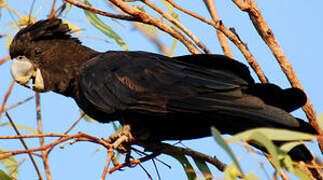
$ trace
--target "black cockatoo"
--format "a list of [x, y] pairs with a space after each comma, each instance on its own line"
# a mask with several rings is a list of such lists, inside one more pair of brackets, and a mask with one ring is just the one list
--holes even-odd
[[[155, 141], [191, 139], [210, 136], [210, 126], [215, 126], [222, 133], [233, 134], [256, 127], [268, 127], [288, 129], [311, 133], [315, 133], [312, 127], [305, 122], [292, 116], [288, 113], [304, 105], [306, 97], [302, 91], [296, 88], [282, 89], [273, 84], [263, 84], [255, 83], [247, 67], [241, 63], [222, 55], [212, 55], [208, 54], [171, 57], [140, 51], [109, 51], [101, 53], [82, 45], [78, 39], [71, 36], [70, 28], [59, 19], [39, 21], [22, 29], [17, 33], [10, 46], [10, 55], [12, 59], [11, 73], [17, 82], [40, 92], [52, 91], [74, 99], [80, 108], [91, 117], [101, 122], [109, 122], [117, 120], [124, 125], [130, 125], [133, 134], [137, 139]], [[293, 149], [290, 154], [294, 160], [312, 160], [311, 154], [302, 145]]]

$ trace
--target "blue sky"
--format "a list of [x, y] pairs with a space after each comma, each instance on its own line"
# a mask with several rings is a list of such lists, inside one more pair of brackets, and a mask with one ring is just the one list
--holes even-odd
[[[323, 37], [323, 16], [321, 12], [323, 1], [319, 0], [308, 1], [304, 0], [292, 1], [282, 0], [278, 1], [256, 1], [266, 20], [304, 87], [317, 113], [323, 113], [322, 91], [323, 63], [321, 56]], [[106, 151], [97, 151], [98, 145], [80, 142], [72, 145], [68, 145], [63, 149], [56, 148], [51, 154], [49, 158], [53, 179], [100, 179], [105, 161]], [[254, 29], [248, 15], [240, 10], [230, 1], [216, 1], [217, 10], [220, 17], [228, 28], [234, 27], [242, 40], [247, 43], [249, 48], [263, 69], [270, 82], [277, 84], [283, 87], [291, 87], [270, 51]], [[49, 92], [41, 95], [42, 118], [45, 133], [63, 133], [79, 116], [79, 109], [72, 99]], [[99, 31], [90, 25], [81, 9], [73, 7], [65, 18], [82, 28], [83, 32], [79, 34], [81, 41], [86, 45], [99, 51], [116, 50], [122, 50], [119, 46]], [[124, 22], [120, 24], [106, 17], [99, 18], [113, 28], [124, 40], [130, 50], [139, 50], [157, 52], [159, 50], [137, 31], [132, 28], [131, 24]], [[214, 29], [179, 12], [181, 22], [193, 32], [214, 53], [222, 54]], [[228, 164], [232, 161], [210, 137], [196, 140], [184, 141], [185, 145], [195, 150], [211, 155], [215, 155]], [[36, 128], [35, 103], [33, 100], [9, 112], [16, 124], [21, 124]], [[170, 165], [171, 169], [157, 162], [162, 179], [185, 179], [185, 174], [180, 164], [168, 156], [163, 155], [158, 158]], [[80, 131], [100, 137], [107, 137], [113, 132], [111, 124], [89, 123], [82, 120], [72, 132], [74, 134]], [[256, 159], [243, 148], [233, 145], [234, 150], [246, 172], [254, 171], [258, 177], [266, 178]], [[129, 168], [109, 175], [109, 179], [122, 179], [126, 178], [137, 179], [148, 179], [141, 167]], [[0, 65], [0, 103], [12, 80], [9, 69], [10, 62]], [[32, 91], [16, 84], [7, 104], [10, 105], [34, 94]], [[38, 179], [29, 158], [21, 166], [19, 170], [19, 179]], [[186, 0], [183, 6], [191, 11], [196, 12], [206, 18], [210, 18], [206, 9], [201, 1]], [[17, 21], [17, 17], [11, 15], [3, 8], [1, 18], [0, 34], [8, 34], [12, 28], [7, 28], [6, 24], [13, 21], [13, 16]], [[13, 0], [8, 3], [23, 15], [28, 12], [32, 0], [19, 1]], [[1, 140], [0, 147], [10, 150], [24, 149], [19, 142], [14, 140]], [[0, 38], [0, 59], [8, 54], [5, 44], [6, 38]], [[235, 59], [246, 64], [245, 60], [237, 48], [231, 44]], [[151, 162], [143, 163], [155, 180], [158, 178]], [[190, 54], [187, 49], [179, 43], [174, 55]], [[165, 44], [170, 45], [173, 39], [159, 31], [159, 36]], [[0, 135], [14, 135], [13, 129], [1, 126]], [[90, 2], [103, 10], [108, 9], [105, 1]], [[109, 43], [96, 39], [84, 37], [93, 35], [108, 39]], [[305, 119], [304, 113], [300, 110], [292, 113], [296, 116]], [[48, 7], [45, 7], [38, 17], [41, 19], [45, 18]], [[31, 148], [39, 146], [38, 141], [27, 141]], [[218, 177], [222, 177], [218, 170], [212, 167], [212, 172]], [[310, 147], [314, 147], [316, 156], [320, 156], [319, 150], [315, 148], [316, 144], [311, 143]], [[35, 12], [42, 1], [35, 3]], [[15, 157], [20, 160], [27, 155], [19, 155]], [[40, 159], [36, 158], [44, 175]], [[1, 117], [0, 122], [7, 122], [7, 118]], [[262, 161], [262, 156], [257, 156]], [[52, 142], [49, 138], [46, 142]]]

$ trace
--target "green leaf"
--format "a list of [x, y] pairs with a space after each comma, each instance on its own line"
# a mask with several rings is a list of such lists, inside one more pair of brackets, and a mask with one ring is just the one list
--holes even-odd
[[87, 115], [83, 115], [85, 116], [83, 117], [85, 121], [92, 123], [93, 122], [98, 122], [96, 120], [92, 118]]
[[304, 144], [303, 142], [287, 142], [289, 143], [285, 143], [279, 147], [282, 151], [287, 152], [288, 152], [294, 148], [295, 147], [299, 145]]
[[[88, 19], [93, 26], [94, 26], [106, 35], [115, 41], [119, 46], [125, 50], [128, 50], [128, 48], [125, 43], [122, 39], [116, 32], [112, 30], [112, 28], [107, 25], [98, 18], [96, 14], [86, 10], [84, 10], [85, 13]], [[85, 1], [85, 4], [91, 6], [91, 4], [87, 1]]]
[[[161, 1], [167, 8], [169, 14], [178, 21], [180, 22], [180, 20], [179, 16], [174, 10], [173, 6], [166, 1], [165, 0], [161, 0]], [[168, 52], [168, 56], [172, 57], [174, 53], [178, 43], [178, 40], [175, 38], [173, 38], [173, 40], [171, 48], [169, 54]], [[179, 31], [180, 29], [176, 26], [173, 25], [172, 27], [175, 29]]]
[[239, 177], [241, 175], [235, 163], [233, 163], [229, 165], [225, 168], [224, 173], [224, 179], [227, 180], [236, 180], [238, 176]]
[[197, 177], [195, 171], [192, 166], [188, 160], [184, 155], [180, 154], [174, 154], [170, 153], [167, 155], [169, 155], [178, 160], [181, 164], [184, 169], [187, 176], [188, 180], [195, 180]]
[[290, 156], [286, 155], [284, 156], [283, 157], [283, 158], [281, 162], [282, 163], [282, 167], [286, 168], [286, 169], [292, 173], [295, 173], [295, 170], [292, 159], [291, 160]]
[[323, 113], [319, 114], [319, 116], [317, 118], [317, 122], [321, 130], [322, 128], [323, 130]]
[[[21, 129], [29, 132], [33, 134], [38, 134], [38, 131], [37, 130], [24, 125], [16, 124], [14, 125], [19, 129]], [[11, 128], [11, 124], [10, 123], [0, 122], [0, 126], [10, 126]]]
[[244, 179], [243, 177], [244, 180], [261, 180], [261, 178], [260, 178], [256, 176], [255, 176], [253, 172], [246, 174]]
[[304, 172], [299, 168], [298, 167], [294, 167], [295, 169], [295, 173], [293, 173], [301, 179], [304, 180], [309, 180], [313, 179], [311, 178]]
[[20, 28], [17, 27], [12, 30], [10, 32], [7, 37], [6, 41], [6, 45], [5, 43], [7, 49], [11, 48], [10, 47], [11, 41], [12, 43], [12, 38], [13, 34], [17, 32]]
[[82, 31], [81, 28], [78, 27], [78, 26], [71, 22], [66, 20], [63, 20], [63, 24], [67, 24], [69, 28], [70, 28], [73, 33], [77, 33], [81, 31]]
[[243, 141], [251, 141], [252, 139], [253, 143], [255, 141], [256, 143], [261, 145], [265, 147], [270, 154], [271, 154], [273, 163], [276, 165], [277, 169], [281, 169], [280, 164], [278, 155], [279, 155], [278, 149], [267, 136], [260, 131], [255, 131], [247, 138], [243, 139]]
[[207, 164], [206, 163], [206, 162], [196, 158], [193, 158], [194, 161], [196, 165], [203, 175], [206, 180], [209, 180], [213, 178], [213, 176]]
[[0, 180], [10, 180], [12, 179], [8, 176], [10, 175], [7, 175], [4, 171], [0, 169]]
[[[12, 156], [9, 157], [1, 160], [0, 161], [7, 170], [7, 172], [9, 172], [14, 171], [12, 170], [16, 169], [14, 172], [12, 172], [12, 177], [17, 178], [18, 176], [18, 168], [17, 168], [18, 164], [16, 159]], [[0, 149], [0, 152], [7, 152], [3, 149]], [[7, 154], [5, 153], [3, 154], [1, 155], [3, 155]]]
[[278, 129], [268, 128], [256, 128], [250, 130], [239, 133], [226, 140], [228, 142], [236, 142], [242, 140], [248, 139], [250, 135], [251, 135], [255, 132], [259, 132], [266, 136], [267, 138], [271, 140], [288, 141], [307, 140], [311, 140], [315, 138], [313, 135], [305, 133], [295, 131]]
[[117, 131], [121, 129], [122, 127], [123, 126], [115, 121], [113, 121], [112, 124], [115, 131]]
[[178, 40], [175, 38], [173, 38], [173, 40], [171, 48], [168, 54], [168, 56], [172, 57], [173, 56], [178, 43]]
[[228, 145], [221, 136], [220, 132], [214, 127], [211, 127], [212, 133], [213, 136], [216, 141], [229, 155], [233, 161], [236, 166], [237, 166], [239, 170], [243, 175], [243, 172], [239, 164], [237, 159]]
[[69, 13], [71, 8], [72, 8], [72, 4], [68, 3], [67, 8], [65, 10], [65, 16]]

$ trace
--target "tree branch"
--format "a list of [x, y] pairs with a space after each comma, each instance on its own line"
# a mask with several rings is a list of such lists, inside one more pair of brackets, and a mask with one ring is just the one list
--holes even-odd
[[92, 12], [98, 14], [105, 16], [112, 17], [110, 18], [115, 18], [130, 21], [134, 21], [141, 22], [141, 20], [139, 18], [127, 15], [117, 14], [115, 14], [111, 13], [96, 9], [96, 8], [89, 6], [77, 1], [73, 0], [63, 0], [78, 7]]
[[[28, 156], [29, 156], [36, 171], [40, 180], [42, 180], [43, 179], [40, 172], [38, 167], [31, 153], [29, 152], [28, 151]], [[16, 126], [15, 125], [9, 114], [6, 111], [6, 115], [9, 120], [10, 123], [17, 135], [20, 135], [20, 133]], [[29, 150], [28, 146], [26, 144], [23, 139], [24, 138], [19, 138], [19, 139], [26, 150], [27, 151]]]
[[8, 98], [11, 93], [13, 87], [15, 83], [15, 81], [13, 80], [9, 88], [6, 93], [3, 101], [1, 106], [0, 113], [0, 119], [1, 117], [1, 116], [4, 111], [6, 102], [7, 102]]
[[[36, 112], [37, 122], [38, 132], [39, 134], [43, 134], [42, 122], [41, 118], [41, 114], [40, 97], [39, 92], [37, 92], [35, 93], [36, 101]], [[47, 150], [43, 150], [42, 152], [41, 150], [41, 155], [45, 169], [47, 180], [52, 180], [52, 176], [51, 176], [49, 164], [48, 157], [48, 152]], [[44, 138], [42, 137], [39, 138], [40, 144], [40, 146], [43, 147], [45, 146]]]
[[206, 19], [198, 15], [188, 11], [182, 8], [174, 3], [170, 0], [165, 0], [167, 1], [176, 8], [184, 12], [185, 13], [190, 15], [206, 23], [211, 25], [215, 28], [220, 31], [234, 43], [242, 53], [246, 59], [249, 64], [255, 72], [257, 75], [260, 81], [264, 83], [268, 83], [268, 81], [263, 72], [260, 66], [254, 57], [248, 49], [246, 45], [246, 44], [243, 43], [237, 35], [228, 29], [224, 26], [221, 20], [214, 22]]
[[173, 28], [157, 19], [158, 18], [153, 17], [146, 13], [136, 8], [130, 6], [125, 3], [121, 0], [108, 0], [112, 3], [118, 7], [124, 12], [133, 16], [141, 19], [142, 22], [148, 24], [153, 25], [162, 30], [166, 32], [183, 43], [188, 49], [191, 53], [196, 54], [201, 54], [201, 53], [194, 44], [193, 42], [192, 42], [184, 36], [184, 35], [177, 31]]
[[[221, 46], [224, 53], [224, 55], [229, 56], [227, 57], [233, 58], [233, 55], [227, 39], [225, 35], [219, 30], [218, 29], [216, 30], [219, 41]], [[212, 18], [214, 22], [218, 22], [219, 20], [215, 5], [214, 0], [204, 0], [204, 4], [205, 3]]]
[[224, 171], [226, 164], [223, 163], [214, 156], [215, 157], [211, 157], [202, 153], [186, 148], [179, 147], [175, 146], [165, 143], [149, 143], [135, 142], [135, 144], [139, 145], [150, 151], [167, 154], [173, 154], [171, 153], [186, 155], [193, 157], [191, 158], [196, 158], [207, 162], [213, 165], [219, 169], [220, 171]]
[[0, 60], [0, 65], [4, 63], [5, 62], [10, 59], [10, 56], [9, 55], [1, 59]]
[[[291, 65], [286, 57], [283, 52], [278, 42], [273, 33], [264, 19], [259, 9], [254, 1], [252, 0], [243, 1], [239, 0], [232, 0], [241, 10], [247, 12], [254, 26], [258, 33], [266, 43], [279, 63], [282, 70], [284, 72], [292, 86], [301, 89], [305, 92], [304, 88], [298, 79]], [[316, 130], [323, 137], [323, 130], [319, 126], [317, 121], [315, 112], [311, 103], [307, 98], [307, 103], [302, 107], [310, 123]], [[323, 152], [323, 140], [319, 141], [321, 152]]]
[[173, 17], [161, 9], [159, 8], [150, 1], [148, 0], [142, 0], [143, 4], [144, 3], [160, 14], [165, 18], [176, 26], [180, 29], [194, 41], [205, 53], [209, 54], [211, 53], [209, 49], [190, 31], [182, 24], [177, 20]]

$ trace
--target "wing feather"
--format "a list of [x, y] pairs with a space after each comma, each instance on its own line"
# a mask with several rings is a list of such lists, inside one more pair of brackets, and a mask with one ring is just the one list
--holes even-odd
[[[146, 114], [149, 113], [158, 116], [158, 114], [173, 114], [185, 112], [198, 113], [210, 112], [230, 116], [245, 118], [249, 118], [251, 121], [265, 123], [266, 121], [289, 126], [297, 126], [298, 122], [291, 116], [287, 113], [277, 108], [266, 105], [260, 98], [243, 93], [249, 84], [254, 83], [243, 66], [243, 73], [232, 72], [229, 65], [222, 65], [226, 63], [221, 60], [221, 66], [208, 68], [204, 65], [200, 67], [198, 63], [185, 63], [183, 58], [171, 58], [151, 53], [143, 52], [124, 52], [110, 51], [90, 60], [82, 69], [80, 85], [84, 92], [86, 98], [93, 104], [103, 109], [109, 109], [109, 113], [114, 113], [117, 111], [129, 111]], [[233, 63], [228, 60], [228, 64]]]

